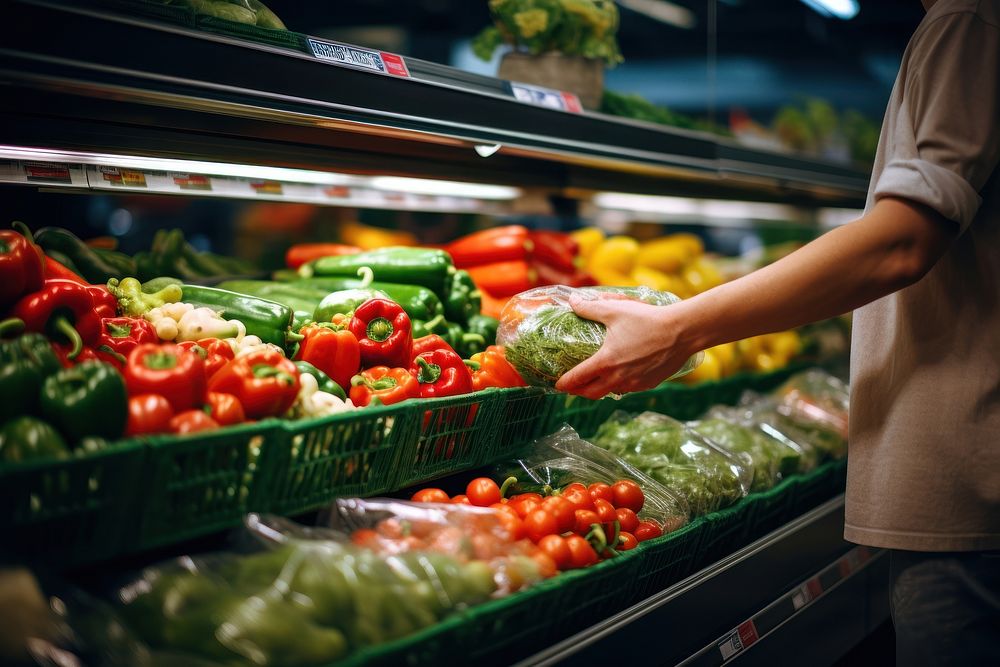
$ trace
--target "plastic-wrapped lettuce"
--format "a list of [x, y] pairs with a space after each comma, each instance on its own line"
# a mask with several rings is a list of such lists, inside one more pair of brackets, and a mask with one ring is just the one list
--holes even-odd
[[[605, 340], [606, 328], [601, 323], [581, 318], [575, 314], [569, 304], [570, 297], [577, 294], [589, 299], [610, 298], [631, 299], [658, 306], [668, 306], [681, 300], [673, 294], [642, 287], [597, 287], [577, 288], [558, 285], [535, 288], [517, 295], [508, 302], [501, 314], [497, 342], [506, 347], [507, 358], [530, 385], [552, 387], [562, 375], [597, 352]], [[700, 352], [688, 360], [674, 377], [688, 373], [701, 362]]]
[[787, 415], [774, 398], [761, 396], [752, 392], [745, 392], [741, 399], [739, 407], [747, 412], [748, 418], [758, 425], [767, 434], [786, 443], [792, 443], [802, 451], [799, 472], [806, 472], [830, 459], [842, 458], [847, 453], [847, 442], [845, 438], [829, 429], [817, 425], [798, 422]]
[[[786, 476], [813, 469], [818, 454], [809, 446], [799, 445], [755, 418], [754, 412], [745, 406], [734, 406], [718, 405], [712, 407], [701, 420], [703, 424], [718, 421], [739, 426], [749, 432], [751, 439], [750, 449], [745, 450], [754, 458], [756, 471], [758, 457], [772, 462], [775, 473], [775, 483]], [[715, 440], [721, 445], [728, 448], [721, 435]], [[742, 442], [734, 442], [735, 446], [746, 445]]]
[[816, 429], [829, 432], [837, 436], [846, 443], [848, 435], [849, 389], [847, 385], [838, 378], [820, 369], [810, 369], [791, 377], [772, 394], [778, 402], [778, 410], [796, 424], [806, 429]]
[[732, 504], [748, 493], [753, 479], [753, 463], [749, 454], [728, 452], [685, 425], [665, 415], [649, 412], [633, 416], [619, 410], [601, 425], [592, 440], [595, 444], [618, 456], [684, 498], [688, 503], [692, 517], [712, 512]]
[[[688, 426], [727, 451], [735, 453], [747, 453], [753, 462], [753, 478], [750, 488], [750, 492], [764, 491], [774, 486], [781, 478], [781, 469], [782, 463], [781, 454], [773, 450], [770, 442], [763, 435], [736, 423], [719, 418], [707, 418], [700, 420], [688, 422]], [[784, 453], [794, 453], [784, 447]], [[793, 466], [798, 457], [794, 456]]]

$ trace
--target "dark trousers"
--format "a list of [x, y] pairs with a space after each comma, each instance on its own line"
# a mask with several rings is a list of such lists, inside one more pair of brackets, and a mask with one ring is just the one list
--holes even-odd
[[892, 550], [890, 563], [892, 616], [896, 635], [896, 662], [899, 667], [1000, 665], [1000, 552], [928, 553]]

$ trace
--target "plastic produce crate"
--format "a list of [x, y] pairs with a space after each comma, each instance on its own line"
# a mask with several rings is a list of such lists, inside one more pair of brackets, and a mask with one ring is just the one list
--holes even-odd
[[27, 463], [0, 468], [0, 532], [10, 549], [36, 563], [45, 562], [59, 568], [75, 566], [114, 556], [133, 536], [129, 530], [135, 526], [136, 489], [142, 475], [145, 449], [141, 442], [127, 441], [81, 458]]
[[141, 513], [138, 538], [135, 549], [144, 549], [189, 539], [238, 525], [246, 512], [264, 508], [260, 493], [255, 493], [255, 487], [266, 488], [266, 475], [274, 470], [272, 465], [258, 465], [261, 458], [273, 458], [273, 454], [262, 453], [268, 445], [281, 446], [284, 441], [280, 421], [270, 420], [183, 437], [163, 436], [150, 438], [148, 446], [138, 509]]
[[305, 35], [294, 32], [260, 27], [211, 16], [199, 15], [196, 18], [196, 24], [199, 29], [210, 32], [294, 50], [305, 53], [310, 53]]
[[743, 498], [735, 504], [704, 516], [703, 536], [699, 546], [699, 556], [698, 560], [702, 563], [714, 562], [730, 554], [745, 544], [754, 501], [753, 497], [749, 496]]
[[[519, 445], [549, 434], [548, 428], [551, 403], [550, 392], [536, 387], [501, 389], [495, 392], [504, 405], [498, 408], [500, 412], [496, 435], [498, 441], [497, 454], [503, 456], [514, 451]], [[483, 461], [483, 463], [490, 463], [494, 461]]]
[[503, 398], [497, 392], [478, 392], [460, 396], [409, 401], [399, 405], [412, 430], [401, 434], [396, 440], [401, 448], [394, 488], [405, 488], [446, 475], [471, 469], [498, 458], [502, 445], [497, 436], [497, 425], [503, 405]]
[[270, 468], [256, 488], [263, 498], [258, 501], [267, 511], [287, 515], [304, 512], [324, 506], [336, 497], [351, 496], [369, 496], [385, 492], [392, 488], [403, 444], [414, 434], [411, 414], [394, 406], [365, 408], [318, 419], [282, 422], [280, 428], [284, 437], [272, 440], [267, 449], [267, 459], [261, 461], [261, 467]]
[[752, 507], [750, 511], [748, 538], [756, 539], [778, 528], [792, 518], [796, 488], [798, 484], [798, 475], [793, 475], [784, 479], [773, 488], [752, 495]]
[[797, 477], [797, 482], [794, 493], [793, 509], [795, 513], [802, 513], [843, 492], [846, 478], [846, 459], [826, 462], [811, 472]]
[[635, 558], [641, 559], [637, 568], [630, 596], [633, 603], [641, 601], [675, 583], [692, 573], [700, 561], [700, 547], [705, 528], [706, 521], [703, 517], [696, 519], [677, 530], [662, 537], [639, 544], [633, 552]]

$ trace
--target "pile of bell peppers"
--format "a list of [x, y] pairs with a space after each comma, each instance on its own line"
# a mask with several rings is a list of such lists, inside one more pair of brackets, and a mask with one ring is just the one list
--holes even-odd
[[497, 318], [507, 299], [519, 293], [541, 285], [561, 284], [577, 287], [597, 284], [582, 268], [578, 243], [569, 234], [547, 230], [531, 230], [519, 225], [509, 225], [475, 232], [452, 242], [444, 247], [454, 261], [455, 266], [468, 272], [481, 292], [484, 312]]

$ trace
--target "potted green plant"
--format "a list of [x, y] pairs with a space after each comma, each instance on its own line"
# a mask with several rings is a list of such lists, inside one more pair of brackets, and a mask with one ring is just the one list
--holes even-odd
[[616, 38], [619, 21], [617, 6], [610, 0], [490, 0], [489, 5], [494, 24], [484, 29], [473, 41], [473, 50], [481, 59], [488, 60], [502, 44], [510, 44], [514, 49], [503, 55], [497, 75], [502, 78], [575, 93], [586, 108], [599, 109], [603, 85], [604, 68], [614, 66], [622, 61]]

